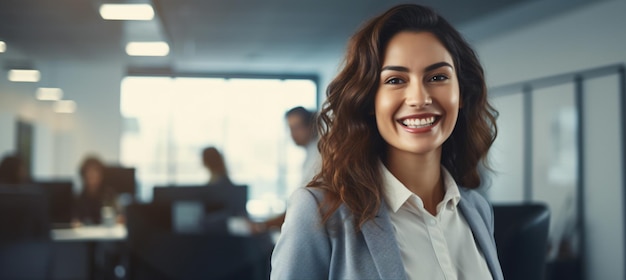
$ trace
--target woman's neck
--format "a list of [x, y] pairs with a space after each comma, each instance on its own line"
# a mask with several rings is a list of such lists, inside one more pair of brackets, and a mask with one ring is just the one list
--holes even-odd
[[435, 216], [437, 204], [443, 200], [444, 192], [443, 183], [441, 175], [441, 149], [425, 154], [414, 154], [401, 151], [393, 150], [388, 151], [386, 165], [390, 172], [410, 191], [420, 197], [424, 204], [425, 209]]

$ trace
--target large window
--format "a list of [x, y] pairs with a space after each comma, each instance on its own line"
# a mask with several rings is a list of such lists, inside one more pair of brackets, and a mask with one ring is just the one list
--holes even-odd
[[190, 78], [148, 77], [128, 77], [123, 80], [121, 90], [121, 112], [125, 121], [121, 142], [121, 160], [124, 165], [136, 167], [139, 186], [138, 197], [145, 201], [151, 200], [153, 186], [169, 185], [196, 185], [208, 182], [209, 175], [202, 165], [201, 150], [208, 146], [215, 146], [224, 156], [230, 177], [237, 184], [249, 185], [249, 196], [248, 209], [252, 215], [267, 216], [284, 210], [284, 202], [293, 189], [299, 187], [304, 150], [296, 146], [290, 138], [283, 114], [295, 105], [315, 110], [317, 103], [317, 87], [313, 80]]

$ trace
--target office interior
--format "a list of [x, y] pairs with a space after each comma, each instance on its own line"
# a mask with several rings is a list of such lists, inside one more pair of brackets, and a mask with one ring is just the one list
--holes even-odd
[[[411, 1], [204, 1], [200, 0], [56, 1], [0, 1], [0, 154], [25, 153], [33, 181], [71, 181], [74, 195], [81, 191], [78, 167], [86, 155], [97, 154], [109, 166], [132, 170], [135, 190], [131, 194], [132, 215], [124, 223], [88, 228], [78, 238], [66, 229], [51, 229], [51, 245], [43, 255], [35, 248], [20, 264], [31, 272], [43, 271], [48, 279], [151, 279], [172, 277], [230, 279], [225, 270], [246, 271], [236, 278], [265, 279], [269, 270], [267, 262], [279, 230], [261, 235], [245, 234], [245, 222], [231, 216], [226, 233], [210, 233], [225, 240], [194, 234], [180, 234], [170, 243], [152, 239], [141, 247], [163, 249], [142, 252], [155, 258], [141, 261], [162, 264], [165, 271], [134, 271], [127, 225], [132, 220], [147, 224], [145, 217], [182, 211], [197, 212], [193, 205], [177, 205], [177, 210], [142, 208], [152, 202], [155, 189], [172, 186], [200, 186], [209, 179], [200, 159], [201, 148], [213, 145], [223, 152], [232, 181], [247, 189], [246, 215], [253, 219], [267, 219], [284, 211], [290, 192], [299, 187], [300, 165], [305, 153], [290, 140], [283, 113], [295, 105], [317, 110], [325, 99], [325, 88], [337, 72], [348, 38], [364, 21], [394, 5]], [[490, 154], [493, 171], [484, 171], [485, 184], [480, 190], [494, 206], [542, 204], [551, 211], [545, 256], [544, 279], [626, 279], [626, 222], [625, 193], [626, 144], [626, 47], [626, 0], [590, 0], [510, 1], [484, 0], [476, 1], [412, 1], [432, 7], [452, 22], [475, 48], [484, 67], [491, 101], [499, 113], [499, 133]], [[107, 3], [149, 4], [155, 13], [150, 20], [104, 20], [98, 8]], [[168, 48], [164, 56], [130, 56], [127, 43], [136, 41], [165, 42]], [[8, 77], [12, 69], [39, 70], [37, 82], [12, 82]], [[61, 88], [62, 100], [37, 100], [38, 88]], [[14, 251], [5, 245], [2, 255], [28, 255], [23, 247]], [[253, 264], [242, 270], [236, 264], [246, 255]], [[105, 273], [99, 265], [112, 257], [116, 258]], [[92, 238], [102, 227], [107, 233], [101, 238]], [[197, 231], [180, 220], [183, 231]], [[210, 270], [211, 262], [224, 270]]]

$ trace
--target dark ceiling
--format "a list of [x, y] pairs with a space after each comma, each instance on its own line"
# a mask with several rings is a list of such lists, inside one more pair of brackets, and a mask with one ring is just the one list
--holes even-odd
[[[0, 61], [4, 60], [4, 68], [17, 64], [33, 64], [79, 60], [85, 62], [120, 61], [125, 67], [142, 69], [165, 68], [188, 73], [272, 73], [317, 74], [322, 68], [337, 64], [348, 38], [364, 21], [396, 4], [408, 2], [393, 0], [271, 0], [136, 0], [132, 2], [152, 2], [157, 14], [155, 20], [147, 22], [126, 22], [101, 20], [97, 8], [105, 0], [0, 0], [0, 39], [7, 43], [7, 52], [0, 55]], [[591, 0], [481, 0], [477, 1], [457, 0], [414, 1], [433, 7], [464, 32], [471, 41], [479, 41], [591, 2]], [[171, 52], [167, 57], [127, 57], [123, 49], [128, 40], [161, 40], [170, 42]]]

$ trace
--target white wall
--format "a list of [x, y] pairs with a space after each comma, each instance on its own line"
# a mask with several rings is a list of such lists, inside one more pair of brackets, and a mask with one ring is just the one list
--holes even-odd
[[20, 119], [33, 124], [33, 133], [34, 141], [33, 153], [42, 153], [41, 161], [37, 158], [33, 158], [32, 173], [37, 176], [40, 173], [49, 174], [52, 164], [51, 160], [49, 156], [52, 151], [47, 145], [46, 141], [53, 141], [54, 135], [53, 129], [55, 120], [53, 111], [50, 103], [41, 102], [37, 102], [35, 98], [35, 93], [36, 85], [31, 83], [14, 83], [7, 80], [7, 71], [4, 69], [0, 71], [0, 156], [5, 156], [6, 154], [16, 152], [16, 121]]
[[63, 89], [67, 98], [77, 102], [77, 111], [71, 115], [57, 115], [58, 122], [55, 149], [59, 154], [55, 157], [59, 164], [55, 166], [55, 172], [59, 174], [75, 174], [82, 158], [87, 154], [93, 153], [102, 157], [106, 162], [115, 163], [119, 162], [120, 139], [122, 128], [122, 121], [120, 111], [120, 84], [125, 73], [123, 64], [115, 62], [93, 64], [87, 61], [68, 63], [60, 66], [56, 76], [59, 83], [65, 85]]
[[487, 78], [489, 86], [495, 86], [547, 76], [613, 64], [626, 62], [626, 33], [623, 29], [626, 25], [626, 0], [613, 0], [600, 2], [548, 20], [537, 22], [517, 31], [476, 43], [474, 45], [486, 70]]
[[[588, 5], [581, 9], [543, 21], [537, 22], [524, 28], [484, 41], [476, 43], [475, 47], [486, 69], [487, 79], [490, 86], [504, 85], [536, 78], [584, 70], [597, 67], [626, 62], [626, 33], [623, 29], [626, 25], [626, 0], [613, 0]], [[587, 115], [583, 121], [587, 128], [584, 136], [586, 144], [585, 183], [587, 192], [584, 198], [587, 209], [585, 213], [587, 238], [585, 261], [587, 266], [587, 279], [624, 279], [624, 249], [623, 196], [621, 192], [622, 180], [620, 156], [621, 148], [620, 114], [615, 89], [615, 81], [611, 81], [611, 90], [601, 87], [602, 82], [586, 83], [585, 110]]]
[[[0, 155], [3, 155], [14, 148], [14, 136], [12, 132], [14, 129], [14, 124], [13, 115], [6, 112], [0, 112]], [[4, 102], [4, 99], [2, 99], [2, 91], [0, 88], [0, 103]]]
[[[94, 64], [88, 61], [84, 62], [55, 62], [53, 68], [51, 62], [39, 62], [35, 67], [41, 70], [42, 80], [38, 83], [11, 83], [6, 79], [7, 69], [0, 71], [0, 155], [15, 151], [15, 119], [20, 118], [32, 123], [34, 128], [33, 167], [33, 177], [38, 178], [63, 177], [75, 177], [80, 160], [88, 153], [98, 153], [106, 162], [117, 162], [119, 157], [119, 145], [121, 130], [121, 117], [119, 111], [120, 85], [124, 70], [122, 63], [114, 62]], [[38, 86], [60, 86], [64, 91], [64, 98], [76, 101], [78, 110], [73, 114], [54, 114], [51, 102], [36, 101], [34, 92]], [[0, 64], [4, 63], [5, 58], [0, 56]]]

